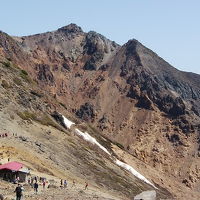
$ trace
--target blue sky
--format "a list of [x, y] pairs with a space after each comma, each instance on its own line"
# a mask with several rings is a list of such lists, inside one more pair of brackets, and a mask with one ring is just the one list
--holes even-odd
[[86, 32], [93, 30], [104, 35], [108, 38], [115, 41], [120, 44], [124, 44], [130, 39], [135, 38], [151, 49], [175, 67], [182, 70], [195, 72], [200, 74], [200, 0], [122, 0], [37, 0], [5, 0], [1, 2], [0, 23], [0, 30], [4, 31], [11, 35], [15, 35], [22, 36], [54, 30], [70, 23], [75, 23], [80, 26]]

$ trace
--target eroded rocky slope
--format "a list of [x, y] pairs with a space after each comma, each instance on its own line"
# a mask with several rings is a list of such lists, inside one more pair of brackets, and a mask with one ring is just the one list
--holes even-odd
[[[99, 34], [95, 32], [84, 33], [81, 28], [74, 24], [70, 24], [55, 31], [24, 37], [10, 37], [4, 33], [0, 33], [0, 50], [5, 65], [11, 62], [26, 71], [21, 73], [28, 73], [36, 88], [49, 97], [47, 106], [49, 114], [56, 110], [64, 110], [84, 123], [88, 123], [97, 128], [99, 133], [114, 143], [123, 150], [127, 161], [134, 162], [142, 162], [140, 166], [144, 172], [143, 164], [149, 169], [149, 175], [154, 181], [178, 196], [183, 194], [174, 186], [178, 184], [180, 188], [185, 188], [188, 194], [198, 194], [200, 185], [199, 162], [200, 100], [199, 75], [191, 73], [182, 72], [174, 68], [160, 57], [137, 41], [133, 40], [128, 41], [125, 45], [121, 46]], [[27, 109], [42, 110], [40, 101], [38, 106], [32, 105], [30, 100], [24, 100], [20, 101]], [[35, 90], [27, 96], [38, 94]], [[161, 177], [157, 176], [156, 172], [162, 173]], [[19, 94], [19, 98], [23, 98], [23, 94]], [[22, 74], [23, 78], [28, 76]], [[175, 179], [177, 183], [173, 186]]]

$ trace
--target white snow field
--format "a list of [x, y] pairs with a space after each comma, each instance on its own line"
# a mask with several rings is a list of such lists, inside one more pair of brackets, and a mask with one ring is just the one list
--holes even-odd
[[[116, 165], [117, 165], [123, 168], [128, 171], [135, 176], [141, 180], [152, 186], [156, 189], [158, 189], [151, 182], [138, 172], [131, 166], [119, 160], [114, 157], [112, 157], [112, 158]], [[76, 128], [74, 133], [81, 137], [85, 140], [91, 143], [96, 145], [110, 156], [111, 156], [111, 153], [104, 147], [99, 143], [97, 142], [98, 141], [86, 132], [83, 132]], [[65, 117], [62, 114], [64, 121], [65, 125], [70, 129], [73, 124], [75, 124], [75, 123], [69, 120]]]
[[83, 139], [92, 143], [93, 144], [95, 144], [105, 152], [111, 156], [111, 155], [108, 151], [107, 149], [97, 142], [97, 140], [91, 136], [86, 132], [84, 133], [79, 130], [80, 129], [75, 129], [75, 133], [80, 136], [84, 138]]
[[131, 166], [125, 163], [120, 161], [117, 159], [116, 158], [115, 162], [117, 165], [125, 169], [133, 174], [133, 175], [142, 180], [148, 184], [152, 186], [157, 189], [155, 186], [142, 175], [138, 172]]
[[76, 124], [75, 123], [69, 120], [64, 116], [62, 114], [63, 120], [64, 118], [64, 122], [66, 126], [66, 127], [70, 129], [72, 125]]

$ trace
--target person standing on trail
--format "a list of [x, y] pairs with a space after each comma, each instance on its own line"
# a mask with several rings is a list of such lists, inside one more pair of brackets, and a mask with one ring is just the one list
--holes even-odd
[[64, 188], [67, 188], [67, 182], [68, 181], [64, 180]]
[[85, 182], [85, 190], [88, 189], [88, 184], [89, 183]]
[[44, 179], [42, 185], [43, 185], [43, 189], [45, 189], [46, 182], [45, 181]]
[[21, 200], [22, 194], [22, 189], [20, 184], [19, 183], [14, 192], [16, 193], [16, 200]]
[[17, 181], [18, 184], [20, 180], [19, 175], [16, 179]]
[[34, 185], [34, 190], [37, 195], [38, 192], [38, 186], [39, 186], [37, 182], [35, 182]]
[[63, 186], [63, 180], [61, 178], [60, 185], [61, 189]]
[[2, 194], [0, 194], [0, 200], [4, 200], [4, 198]]

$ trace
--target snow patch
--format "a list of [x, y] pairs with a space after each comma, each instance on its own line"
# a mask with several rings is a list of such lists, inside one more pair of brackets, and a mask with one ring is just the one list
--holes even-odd
[[[121, 167], [128, 171], [141, 180], [152, 186], [156, 189], [158, 188], [155, 186], [148, 180], [142, 175], [138, 172], [131, 166], [115, 158], [113, 159], [116, 164]], [[76, 128], [75, 130], [75, 134], [82, 137], [85, 140], [91, 143], [96, 145], [110, 156], [111, 156], [111, 153], [104, 147], [99, 143], [98, 143], [96, 139], [91, 136], [86, 132], [83, 133], [83, 132]], [[70, 129], [73, 124], [76, 124], [68, 119], [62, 115], [64, 120], [65, 125]]]
[[69, 120], [64, 116], [62, 114], [63, 120], [64, 118], [64, 122], [66, 126], [66, 127], [70, 129], [73, 124], [75, 124], [75, 123]]
[[111, 156], [111, 155], [105, 147], [104, 147], [99, 143], [98, 143], [96, 139], [91, 136], [86, 132], [84, 133], [78, 129], [75, 129], [75, 133], [80, 136], [84, 138], [83, 139], [92, 143], [93, 144], [95, 144], [105, 152], [109, 155]]
[[121, 160], [116, 159], [115, 162], [117, 165], [125, 169], [130, 172], [135, 176], [143, 181], [157, 189], [153, 184], [142, 175], [138, 172], [132, 167], [129, 165], [125, 163], [120, 161]]

